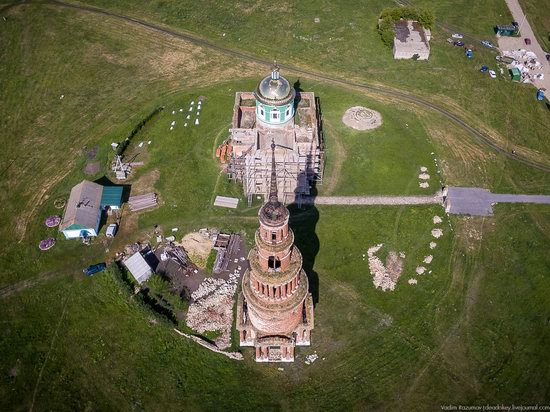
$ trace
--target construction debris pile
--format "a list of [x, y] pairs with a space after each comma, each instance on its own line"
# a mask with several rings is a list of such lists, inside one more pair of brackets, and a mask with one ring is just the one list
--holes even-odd
[[367, 250], [369, 269], [373, 278], [373, 283], [376, 288], [380, 288], [384, 291], [389, 290], [393, 291], [402, 272], [403, 266], [402, 256], [405, 256], [402, 251], [399, 256], [393, 251], [389, 253], [385, 265], [375, 254], [382, 248], [383, 244], [379, 244], [370, 248]]
[[201, 334], [209, 331], [217, 331], [221, 333], [215, 340], [217, 347], [221, 349], [228, 348], [231, 344], [231, 331], [233, 320], [233, 299], [240, 277], [240, 273], [236, 271], [229, 275], [229, 279], [226, 281], [222, 279], [206, 278], [201, 284], [197, 290], [192, 293], [192, 297], [193, 301], [189, 307], [187, 318], [187, 325]]
[[532, 82], [532, 81], [537, 79], [544, 80], [544, 73], [542, 73], [542, 64], [538, 59], [534, 52], [523, 49], [519, 49], [515, 50], [502, 52], [502, 59], [514, 59], [508, 66], [510, 69], [517, 68], [521, 74], [521, 82], [526, 83]]
[[319, 356], [317, 355], [316, 350], [314, 353], [306, 356], [305, 364], [309, 365], [316, 361], [317, 360]]
[[154, 207], [158, 205], [158, 199], [156, 193], [150, 193], [142, 195], [133, 196], [128, 199], [128, 205], [131, 211], [137, 211]]
[[[426, 273], [431, 274], [433, 270], [429, 270], [424, 266], [417, 266], [415, 270], [417, 275], [423, 275]], [[431, 231], [431, 235], [437, 239], [443, 235], [443, 231], [439, 228], [435, 228]], [[428, 265], [432, 263], [434, 256], [430, 254], [425, 256], [422, 262], [423, 264]], [[436, 215], [432, 220], [434, 224], [440, 224], [443, 222], [442, 218]], [[417, 279], [413, 278], [408, 279], [408, 284], [413, 285], [418, 284]], [[432, 241], [429, 245], [430, 249], [436, 249], [437, 243]]]

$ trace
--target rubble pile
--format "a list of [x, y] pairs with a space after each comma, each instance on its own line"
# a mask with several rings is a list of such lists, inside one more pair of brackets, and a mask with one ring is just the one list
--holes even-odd
[[536, 79], [544, 80], [544, 73], [542, 73], [542, 63], [538, 59], [534, 52], [523, 49], [519, 49], [515, 50], [502, 52], [502, 56], [506, 56], [515, 60], [508, 66], [511, 68], [517, 68], [521, 73], [521, 81], [524, 83], [529, 83]]
[[401, 252], [399, 257], [394, 251], [389, 253], [387, 261], [387, 267], [383, 263], [375, 254], [382, 248], [383, 244], [379, 244], [370, 248], [367, 250], [369, 269], [373, 278], [373, 283], [376, 288], [380, 288], [384, 291], [389, 290], [393, 291], [400, 276], [403, 268], [402, 259], [400, 256], [404, 256], [404, 252]]
[[442, 236], [443, 234], [442, 230], [440, 229], [433, 229], [431, 232], [432, 236], [436, 238], [438, 238]]
[[315, 353], [306, 356], [305, 364], [309, 365], [316, 361], [318, 358], [318, 356], [316, 352], [313, 352]]
[[187, 318], [187, 325], [198, 332], [203, 333], [209, 331], [218, 331], [222, 334], [214, 340], [218, 348], [224, 349], [230, 346], [231, 342], [231, 330], [233, 319], [233, 297], [236, 291], [238, 282], [240, 277], [240, 272], [236, 271], [229, 275], [228, 281], [221, 279], [211, 278], [207, 278], [200, 284], [198, 289], [192, 294], [193, 302], [189, 307]]

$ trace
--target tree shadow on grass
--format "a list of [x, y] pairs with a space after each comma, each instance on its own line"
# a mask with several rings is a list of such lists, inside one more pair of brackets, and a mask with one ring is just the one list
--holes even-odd
[[[319, 219], [319, 213], [313, 202], [311, 204], [303, 205], [298, 201], [288, 205], [288, 209], [290, 213], [289, 227], [293, 230], [295, 237], [295, 244], [301, 252], [303, 259], [303, 268], [307, 275], [309, 283], [309, 290], [312, 294], [314, 306], [319, 302], [319, 278], [314, 269], [315, 259], [318, 253], [320, 245], [319, 239], [316, 233], [316, 226]], [[314, 181], [310, 191], [310, 197], [316, 198], [317, 192]]]

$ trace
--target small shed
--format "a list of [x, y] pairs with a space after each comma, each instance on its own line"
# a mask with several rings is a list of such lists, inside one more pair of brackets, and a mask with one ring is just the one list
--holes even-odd
[[150, 278], [153, 272], [151, 268], [141, 253], [142, 252], [137, 252], [131, 256], [127, 259], [123, 261], [124, 266], [126, 267], [138, 283], [140, 284]]
[[123, 186], [103, 186], [103, 192], [101, 200], [101, 209], [120, 209], [122, 204]]
[[521, 79], [521, 71], [516, 67], [513, 68], [509, 70], [511, 77], [512, 81], [520, 81]]
[[84, 180], [72, 188], [70, 195], [59, 230], [64, 234], [67, 239], [73, 239], [83, 237], [97, 236], [101, 217], [101, 210], [102, 186], [96, 183]]

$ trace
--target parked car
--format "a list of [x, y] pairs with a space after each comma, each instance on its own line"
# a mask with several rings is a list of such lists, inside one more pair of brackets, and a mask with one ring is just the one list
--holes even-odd
[[497, 47], [490, 42], [491, 41], [484, 40], [480, 42], [482, 43], [481, 44], [485, 46], [486, 47], [491, 48], [495, 48]]
[[116, 223], [112, 223], [114, 224], [111, 224], [107, 227], [106, 234], [107, 237], [114, 237], [116, 234], [118, 229], [118, 225]]
[[83, 271], [86, 276], [91, 276], [102, 271], [106, 269], [106, 267], [107, 267], [105, 263], [99, 263], [97, 264], [91, 265], [85, 269]]
[[453, 35], [452, 33], [452, 38], [459, 39], [463, 39], [463, 35], [459, 33], [454, 33]]
[[461, 41], [456, 41], [453, 43], [455, 46], [462, 47], [464, 46], [464, 43]]
[[488, 71], [488, 67], [484, 65], [483, 65], [480, 70], [480, 72], [484, 73]]
[[531, 45], [531, 39], [529, 38], [525, 38], [524, 41], [526, 45]]
[[496, 72], [492, 70], [489, 70], [489, 74], [491, 78], [496, 78]]

